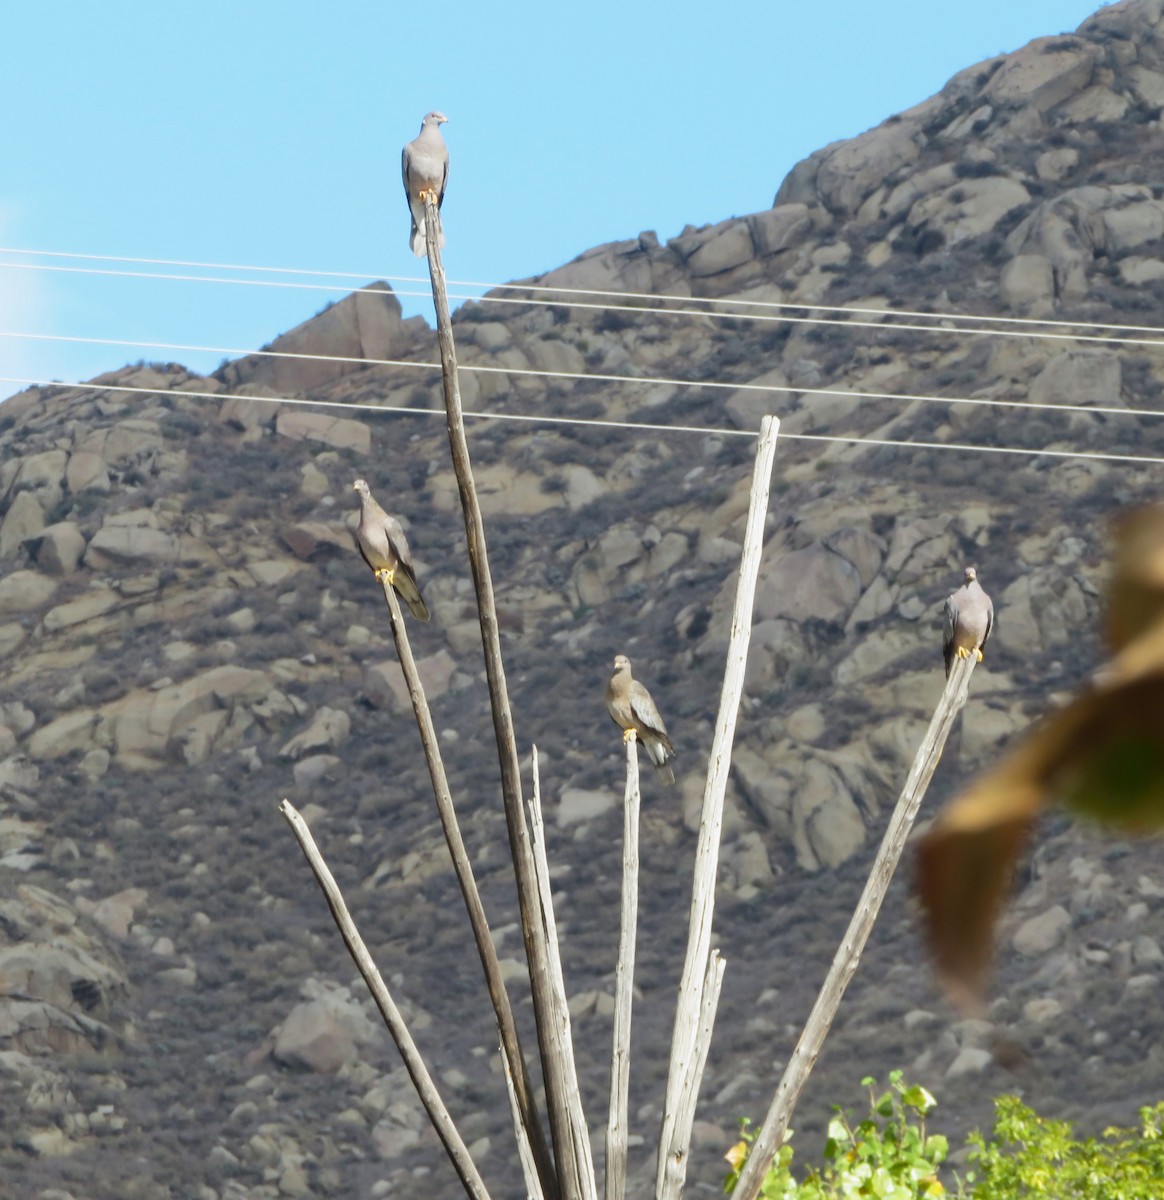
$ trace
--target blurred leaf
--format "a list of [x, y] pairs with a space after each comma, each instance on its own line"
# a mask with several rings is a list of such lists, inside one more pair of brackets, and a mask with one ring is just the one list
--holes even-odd
[[1122, 518], [1115, 526], [1116, 549], [1113, 564], [1113, 578], [1108, 603], [1106, 635], [1110, 648], [1117, 653], [1164, 616], [1164, 508], [1146, 507], [1135, 511]]

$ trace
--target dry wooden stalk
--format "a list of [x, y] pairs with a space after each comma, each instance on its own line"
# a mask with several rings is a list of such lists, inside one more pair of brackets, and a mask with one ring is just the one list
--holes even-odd
[[623, 1200], [626, 1183], [629, 1127], [628, 1114], [630, 1047], [638, 899], [640, 788], [636, 736], [631, 729], [626, 740], [626, 780], [624, 796], [624, 820], [620, 942], [616, 973], [614, 1018], [604, 1186], [604, 1200]]
[[536, 744], [532, 749], [531, 761], [533, 786], [530, 804], [530, 828], [540, 906], [549, 954], [555, 1027], [563, 1055], [563, 1066], [570, 1102], [569, 1111], [571, 1140], [578, 1165], [578, 1176], [574, 1183], [585, 1200], [597, 1200], [594, 1168], [587, 1124], [582, 1107], [574, 1056], [570, 1016], [558, 941], [549, 872], [545, 829], [541, 805], [540, 776]]
[[284, 799], [279, 810], [288, 821], [323, 892], [343, 940], [366, 983], [396, 1045], [433, 1126], [444, 1146], [467, 1194], [475, 1200], [489, 1200], [489, 1194], [394, 1002], [351, 917], [339, 888], [300, 814], [288, 800]]
[[502, 1052], [500, 1057], [517, 1138], [519, 1158], [521, 1164], [527, 1192], [527, 1200], [544, 1200], [536, 1164], [529, 1141], [524, 1128], [507, 1056]]
[[[523, 936], [526, 951], [557, 1174], [557, 1188], [564, 1200], [584, 1200], [573, 1183], [582, 1177], [571, 1134], [569, 1086], [566, 1081], [566, 1056], [554, 1026], [548, 950], [537, 904], [537, 884], [523, 805], [519, 762], [501, 652], [495, 601], [488, 561], [484, 527], [465, 434], [445, 276], [440, 255], [440, 221], [436, 197], [430, 192], [425, 201], [428, 257], [437, 326], [451, 454], [463, 511], [471, 571], [475, 588], [495, 736], [497, 744], [508, 836], [514, 863]], [[543, 1186], [549, 1198], [551, 1191], [543, 1177]]]
[[773, 461], [780, 421], [769, 415], [761, 422], [720, 704], [708, 770], [696, 856], [688, 942], [675, 1019], [656, 1173], [656, 1200], [679, 1200], [686, 1178], [688, 1139], [697, 1098], [697, 1078], [689, 1074], [706, 1056], [706, 1044], [700, 1045], [709, 1001], [718, 996], [711, 970], [710, 946], [723, 807], [751, 629], [751, 618], [760, 562]]
[[519, 1147], [524, 1132], [540, 1176], [544, 1174], [553, 1186], [553, 1170], [533, 1095], [527, 1067], [496, 950], [456, 815], [431, 714], [411, 649], [406, 626], [397, 594], [386, 578], [381, 579], [400, 664], [408, 687], [431, 779], [442, 828], [466, 906], [497, 1021], [507, 1070], [511, 1076], [521, 1127], [518, 1131]]
[[733, 1200], [756, 1200], [766, 1172], [780, 1147], [799, 1096], [815, 1064], [849, 982], [854, 975], [918, 811], [956, 717], [966, 701], [970, 678], [977, 660], [972, 656], [955, 662], [889, 822], [865, 888], [802, 1033], [779, 1084], [762, 1127], [752, 1147], [733, 1194]]

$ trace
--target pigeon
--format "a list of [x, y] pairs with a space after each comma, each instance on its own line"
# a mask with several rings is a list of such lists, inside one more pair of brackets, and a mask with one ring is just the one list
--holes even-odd
[[667, 784], [675, 783], [675, 776], [667, 760], [675, 754], [663, 720], [646, 687], [632, 677], [630, 660], [625, 655], [618, 655], [614, 660], [614, 670], [605, 692], [606, 705], [611, 718], [624, 732], [624, 743], [633, 733], [641, 740], [662, 781]]
[[[448, 121], [441, 112], [431, 111], [423, 119], [419, 135], [404, 146], [402, 153], [402, 177], [412, 219], [410, 247], [415, 256], [424, 257], [427, 253], [425, 206], [425, 194], [432, 193], [439, 208], [443, 201], [448, 176], [449, 160], [448, 150], [440, 131], [440, 125]], [[444, 247], [444, 235], [441, 229], [438, 245]]]
[[429, 621], [430, 613], [422, 597], [415, 577], [410, 550], [401, 523], [385, 511], [373, 497], [365, 480], [357, 479], [352, 487], [361, 497], [361, 514], [356, 533], [356, 539], [363, 557], [379, 581], [386, 580], [404, 600], [415, 618], [421, 621]]
[[948, 678], [955, 658], [967, 658], [972, 652], [980, 662], [983, 658], [983, 649], [993, 629], [994, 615], [992, 602], [978, 582], [975, 567], [966, 567], [963, 585], [945, 601], [945, 628], [943, 644], [946, 677]]

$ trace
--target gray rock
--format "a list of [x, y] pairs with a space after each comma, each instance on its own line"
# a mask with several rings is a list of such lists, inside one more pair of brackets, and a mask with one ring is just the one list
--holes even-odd
[[293, 440], [313, 440], [341, 449], [349, 449], [364, 457], [371, 453], [371, 429], [366, 423], [348, 418], [337, 417], [322, 413], [309, 412], [302, 409], [282, 409], [276, 418], [276, 430], [278, 434]]
[[800, 202], [775, 206], [769, 210], [749, 216], [747, 220], [757, 257], [764, 257], [777, 253], [795, 245], [810, 233], [812, 225], [808, 207]]
[[1047, 311], [1053, 306], [1054, 292], [1054, 273], [1050, 262], [1045, 256], [1038, 254], [1021, 254], [1010, 260], [1003, 269], [1000, 279], [1000, 293], [1004, 303], [1011, 309], [1023, 312], [1034, 310]]
[[1155, 939], [1147, 935], [1142, 934], [1136, 936], [1132, 942], [1132, 961], [1137, 967], [1156, 966], [1164, 961], [1164, 953]]
[[0, 525], [0, 558], [5, 558], [15, 554], [26, 540], [39, 532], [44, 526], [44, 512], [34, 493], [30, 491], [20, 491], [13, 499]]
[[178, 559], [179, 540], [173, 535], [147, 526], [106, 526], [96, 532], [90, 541], [84, 557], [85, 564], [92, 569], [102, 570], [121, 565], [134, 565], [142, 563], [171, 564]]
[[1061, 944], [1071, 924], [1071, 919], [1066, 909], [1059, 905], [1055, 905], [1041, 913], [1026, 920], [1021, 924], [1013, 936], [1012, 943], [1017, 952], [1029, 958], [1043, 955]]
[[986, 1070], [992, 1061], [993, 1056], [989, 1050], [976, 1047], [966, 1047], [961, 1050], [947, 1069], [945, 1076], [948, 1080], [952, 1080], [969, 1075], [978, 1074]]
[[841, 624], [856, 603], [862, 590], [858, 571], [851, 563], [819, 542], [761, 564], [755, 607], [758, 619], [787, 618], [797, 622], [812, 619]]
[[38, 534], [26, 538], [24, 542], [39, 570], [54, 576], [70, 576], [76, 571], [86, 547], [84, 535], [75, 523], [68, 521], [57, 523], [40, 530]]
[[1046, 112], [1086, 86], [1091, 78], [1098, 52], [1096, 47], [1082, 42], [1074, 46], [1052, 38], [1039, 38], [1007, 57], [982, 92], [984, 98], [998, 105], [1029, 105], [1040, 112]]
[[336, 748], [347, 740], [351, 727], [351, 720], [347, 713], [342, 710], [324, 706], [317, 711], [308, 727], [287, 741], [280, 749], [279, 756], [285, 759], [297, 759], [315, 751]]
[[[592, 820], [615, 808], [618, 800], [614, 792], [605, 789], [597, 790], [568, 787], [560, 792], [557, 814], [558, 825], [568, 826]], [[640, 754], [640, 773], [644, 764]]]
[[45, 605], [56, 590], [58, 581], [33, 570], [16, 570], [0, 578], [0, 615], [24, 613], [35, 611]]

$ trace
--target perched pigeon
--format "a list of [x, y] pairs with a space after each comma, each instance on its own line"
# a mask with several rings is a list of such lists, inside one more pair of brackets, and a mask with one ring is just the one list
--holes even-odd
[[362, 478], [353, 483], [353, 489], [359, 493], [361, 502], [361, 516], [356, 532], [356, 539], [362, 555], [378, 580], [386, 579], [407, 604], [414, 617], [421, 621], [429, 621], [430, 614], [417, 585], [408, 543], [399, 521], [387, 513], [372, 496], [368, 485]]
[[946, 675], [948, 679], [955, 658], [967, 658], [972, 652], [982, 661], [982, 651], [993, 629], [994, 617], [992, 602], [978, 582], [975, 567], [966, 567], [963, 585], [945, 601], [945, 628], [943, 645]]
[[605, 701], [612, 720], [624, 730], [624, 741], [628, 740], [632, 732], [640, 739], [663, 782], [667, 784], [674, 784], [675, 778], [667, 759], [675, 754], [664, 723], [652, 698], [644, 685], [632, 678], [630, 659], [619, 654], [614, 660], [614, 671], [605, 691]]
[[[438, 209], [443, 201], [448, 176], [449, 160], [448, 150], [438, 127], [448, 119], [441, 113], [433, 110], [424, 117], [419, 135], [404, 146], [402, 153], [402, 177], [412, 219], [410, 246], [415, 256], [424, 257], [427, 253], [425, 210], [425, 195], [430, 192], [436, 197]], [[442, 229], [438, 245], [444, 247], [444, 237]]]

